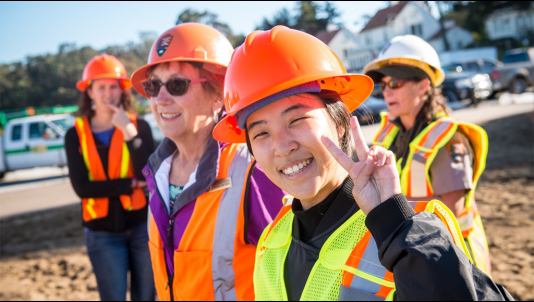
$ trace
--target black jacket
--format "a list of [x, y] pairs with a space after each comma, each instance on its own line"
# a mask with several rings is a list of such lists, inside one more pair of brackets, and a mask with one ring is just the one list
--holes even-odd
[[[88, 172], [82, 155], [79, 138], [76, 129], [73, 127], [67, 131], [65, 138], [65, 146], [68, 162], [70, 180], [74, 190], [80, 198], [94, 198], [109, 197], [109, 212], [107, 217], [93, 220], [87, 222], [83, 221], [83, 226], [94, 231], [121, 232], [147, 222], [148, 208], [146, 205], [142, 210], [128, 212], [124, 210], [119, 198], [120, 195], [132, 195], [132, 190], [131, 186], [132, 182], [132, 178], [101, 181], [89, 181]], [[127, 144], [131, 156], [135, 177], [141, 181], [145, 180], [142, 171], [147, 162], [150, 155], [154, 150], [154, 145], [150, 127], [146, 121], [138, 119], [137, 121], [138, 135]], [[101, 142], [93, 135], [96, 146], [106, 174], [107, 176], [108, 158], [109, 148]]]
[[[497, 284], [470, 262], [464, 252], [458, 249], [445, 225], [437, 216], [426, 212], [416, 214], [407, 201], [405, 196], [400, 194], [386, 201], [373, 210], [366, 219], [366, 224], [377, 244], [380, 260], [383, 266], [394, 274], [396, 289], [395, 300], [514, 300], [505, 288]], [[292, 208], [295, 215], [292, 241], [285, 264], [284, 277], [289, 300], [299, 300], [311, 270], [317, 260], [321, 247], [331, 234], [359, 209], [352, 195], [353, 182], [348, 178], [343, 185], [335, 191], [323, 202], [303, 212], [299, 199], [294, 201]]]

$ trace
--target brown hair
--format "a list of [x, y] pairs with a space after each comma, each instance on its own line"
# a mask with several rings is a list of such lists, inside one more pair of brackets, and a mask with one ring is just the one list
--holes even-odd
[[[420, 114], [424, 119], [425, 122], [429, 124], [435, 121], [441, 114], [450, 115], [451, 111], [449, 107], [447, 106], [446, 101], [442, 94], [442, 90], [434, 87], [430, 85], [423, 97], [424, 104], [420, 112]], [[415, 82], [419, 82], [423, 79], [414, 79]]]
[[[323, 90], [318, 93], [307, 93], [310, 95], [318, 96], [324, 103], [330, 120], [338, 133], [344, 133], [338, 141], [338, 144], [340, 148], [347, 156], [352, 157], [353, 150], [352, 145], [352, 132], [350, 124], [350, 114], [338, 93], [333, 91]], [[246, 137], [246, 141], [249, 152], [253, 155], [250, 141], [248, 133], [248, 129], [245, 128]]]
[[[95, 115], [95, 111], [92, 108], [92, 100], [88, 94], [88, 89], [91, 89], [92, 83], [82, 94], [79, 100], [78, 106], [78, 110], [75, 116], [82, 117], [86, 117], [90, 119]], [[120, 103], [123, 107], [126, 112], [131, 113], [135, 113], [134, 103], [134, 99], [130, 91], [123, 89], [121, 94]]]

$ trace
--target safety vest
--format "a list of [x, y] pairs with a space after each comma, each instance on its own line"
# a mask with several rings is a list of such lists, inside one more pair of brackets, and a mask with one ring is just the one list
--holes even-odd
[[[365, 225], [366, 215], [360, 210], [352, 216], [329, 237], [320, 250], [319, 257], [311, 271], [301, 296], [301, 301], [358, 301], [393, 300], [395, 291], [394, 275], [383, 267], [379, 260], [377, 246], [370, 232]], [[294, 215], [291, 209], [291, 205], [286, 205], [261, 237], [256, 254], [256, 264], [254, 276], [254, 283], [257, 301], [288, 301], [284, 278], [284, 265], [292, 240], [292, 230]], [[438, 201], [410, 203], [416, 212], [426, 211], [437, 215], [448, 228], [456, 245], [469, 256], [458, 225], [454, 216], [447, 207]]]
[[[475, 201], [475, 188], [485, 168], [488, 149], [488, 140], [486, 132], [480, 127], [476, 125], [459, 121], [449, 117], [442, 117], [425, 128], [410, 144], [410, 150], [404, 169], [400, 169], [404, 158], [399, 158], [397, 163], [400, 174], [402, 191], [407, 197], [420, 198], [430, 197], [434, 195], [429, 171], [432, 163], [440, 149], [445, 146], [459, 129], [466, 134], [473, 148], [475, 160], [473, 170], [473, 189], [466, 194], [464, 208], [462, 214], [457, 217], [463, 236], [466, 240], [476, 265], [488, 275], [491, 276], [491, 267], [488, 244], [480, 216]], [[380, 129], [374, 139], [374, 144], [389, 149], [399, 131], [398, 127], [389, 121], [388, 113], [382, 113], [382, 120]]]
[[174, 277], [169, 278], [165, 253], [165, 234], [160, 234], [153, 215], [151, 219], [149, 231], [150, 239], [150, 249], [157, 292], [160, 300], [206, 300], [254, 300], [253, 277], [255, 250], [255, 245], [245, 243], [245, 198], [249, 179], [255, 163], [248, 154], [248, 150], [245, 144], [229, 144], [220, 153], [218, 176], [210, 190], [197, 198], [192, 215], [178, 247], [174, 252]]
[[[102, 162], [98, 153], [87, 117], [79, 117], [75, 119], [75, 126], [80, 142], [80, 151], [82, 155], [88, 171], [88, 176], [90, 181], [104, 181], [108, 180]], [[121, 131], [116, 130], [113, 134], [109, 150], [108, 161], [108, 173], [109, 179], [121, 179], [134, 177], [134, 172], [128, 148]], [[83, 218], [86, 222], [96, 219], [108, 217], [109, 208], [109, 198], [105, 197], [103, 198], [85, 198], [82, 200]], [[142, 210], [147, 204], [145, 195], [142, 189], [138, 188], [133, 190], [132, 195], [121, 195], [120, 200], [124, 209], [128, 211]], [[135, 116], [128, 116], [136, 128], [137, 126]]]

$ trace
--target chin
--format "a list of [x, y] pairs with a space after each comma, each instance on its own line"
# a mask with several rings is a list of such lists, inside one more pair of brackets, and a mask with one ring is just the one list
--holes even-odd
[[306, 184], [293, 186], [287, 186], [290, 187], [289, 189], [284, 191], [288, 192], [291, 196], [300, 200], [312, 199], [317, 195], [319, 190], [316, 187], [314, 183], [310, 183]]

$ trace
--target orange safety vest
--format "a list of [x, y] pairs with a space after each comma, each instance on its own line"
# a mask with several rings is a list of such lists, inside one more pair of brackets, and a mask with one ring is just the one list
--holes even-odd
[[[104, 181], [108, 180], [101, 160], [98, 153], [87, 117], [78, 117], [75, 121], [75, 126], [80, 142], [80, 152], [83, 157], [85, 163], [88, 171], [90, 181]], [[121, 131], [116, 130], [113, 134], [109, 150], [108, 161], [108, 171], [109, 179], [118, 179], [131, 178], [135, 175], [130, 158], [130, 154]], [[109, 207], [109, 198], [84, 198], [82, 201], [83, 215], [83, 219], [87, 222], [96, 219], [108, 217]], [[141, 210], [147, 205], [145, 195], [142, 189], [138, 188], [133, 190], [132, 196], [124, 195], [119, 197], [125, 211]], [[137, 127], [136, 118], [130, 115], [129, 117], [133, 124]]]
[[[488, 149], [488, 141], [486, 132], [479, 126], [458, 121], [449, 117], [442, 117], [425, 128], [410, 144], [410, 151], [404, 169], [400, 168], [403, 158], [398, 159], [398, 169], [400, 173], [402, 191], [407, 197], [420, 198], [430, 197], [434, 195], [430, 177], [430, 167], [439, 150], [447, 144], [459, 128], [467, 135], [473, 147], [475, 162], [473, 169], [473, 189], [466, 194], [464, 208], [461, 215], [457, 217], [463, 236], [466, 240], [476, 266], [483, 270], [487, 275], [491, 276], [491, 267], [489, 251], [486, 237], [475, 199], [475, 190], [479, 180], [485, 168]], [[389, 149], [399, 131], [398, 127], [389, 121], [389, 115], [383, 112], [381, 126], [374, 140], [374, 144]]]
[[[303, 301], [340, 301], [393, 300], [395, 291], [394, 275], [380, 264], [376, 242], [365, 225], [365, 216], [361, 210], [351, 217], [330, 236], [321, 249], [319, 256], [309, 276], [301, 297]], [[293, 215], [290, 204], [285, 206], [271, 225], [267, 228], [259, 242], [258, 246], [254, 279], [257, 300], [264, 301], [288, 301], [283, 274], [286, 258], [292, 239]], [[425, 211], [435, 214], [442, 220], [451, 234], [455, 244], [469, 256], [465, 243], [462, 239], [461, 231], [453, 215], [447, 207], [438, 201], [429, 202], [409, 202], [417, 213]]]
[[171, 300], [171, 288], [173, 292], [173, 298], [178, 301], [187, 300], [254, 300], [253, 275], [256, 246], [245, 243], [245, 222], [244, 215], [245, 193], [249, 176], [255, 163], [249, 154], [245, 144], [229, 144], [221, 151], [218, 175], [210, 190], [197, 198], [193, 213], [178, 247], [174, 252], [174, 275], [172, 288], [169, 284], [165, 254], [164, 234], [160, 234], [153, 216], [151, 218], [149, 230], [150, 240], [149, 244], [152, 261], [157, 292], [160, 300]]

